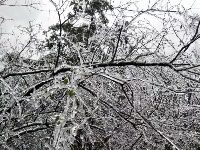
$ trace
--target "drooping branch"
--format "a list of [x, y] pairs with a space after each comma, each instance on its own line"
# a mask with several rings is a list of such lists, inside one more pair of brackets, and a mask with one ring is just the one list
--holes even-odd
[[[149, 63], [144, 62], [130, 61], [121, 61], [123, 62], [118, 62], [100, 63], [93, 64], [84, 66], [87, 67], [91, 67], [95, 68], [108, 67], [127, 66], [145, 67], [153, 67], [157, 66], [164, 67], [168, 67], [172, 69], [177, 72], [182, 71], [175, 68], [171, 63], [165, 62], [161, 62], [155, 63], [157, 62]], [[33, 86], [28, 90], [24, 96], [30, 96], [30, 94], [35, 90], [33, 89], [37, 90], [44, 85], [49, 82], [53, 80], [53, 78], [51, 78], [44, 81], [40, 82], [37, 84]], [[3, 76], [4, 79], [10, 76], [26, 75], [31, 74], [45, 72], [51, 72], [54, 70], [37, 70], [39, 71], [28, 72], [14, 73]], [[67, 67], [63, 67], [54, 71], [51, 75], [51, 77], [52, 77], [59, 74], [64, 72], [71, 71], [77, 67], [69, 66]], [[101, 73], [101, 75], [105, 77], [105, 75], [102, 75]], [[82, 86], [81, 84], [78, 86]]]
[[[143, 67], [148, 66], [156, 66], [167, 67], [172, 68], [173, 66], [169, 63], [165, 62], [155, 63], [137, 62], [137, 61], [127, 61], [122, 62], [118, 62], [102, 63], [97, 63], [89, 65], [84, 66], [86, 67], [90, 67], [92, 66], [94, 68], [106, 67], [125, 66], [134, 66], [138, 67], [141, 66], [139, 67], [145, 66]], [[73, 70], [73, 66], [69, 66], [67, 67], [63, 67], [54, 71], [55, 70], [49, 69], [39, 70], [27, 72], [18, 72], [12, 73], [2, 76], [3, 79], [5, 79], [12, 76], [19, 76], [33, 74], [45, 72], [53, 72], [51, 76], [54, 76], [67, 71], [71, 71]]]
[[[86, 67], [90, 67], [92, 66], [94, 68], [106, 67], [119, 66], [145, 66], [143, 67], [148, 66], [155, 66], [168, 67], [173, 68], [173, 66], [169, 63], [164, 62], [156, 63], [150, 63], [140, 62], [131, 61], [127, 62], [115, 62], [107, 63], [93, 64], [89, 66], [84, 66]], [[39, 83], [34, 86], [28, 90], [24, 96], [30, 96], [30, 95], [33, 91], [38, 89], [50, 81], [54, 80], [52, 79], [54, 78], [51, 78], [47, 80]], [[57, 74], [62, 73], [68, 71], [72, 71], [73, 69], [73, 67], [71, 66], [67, 67], [64, 67], [56, 70], [52, 75], [52, 76], [59, 75]]]

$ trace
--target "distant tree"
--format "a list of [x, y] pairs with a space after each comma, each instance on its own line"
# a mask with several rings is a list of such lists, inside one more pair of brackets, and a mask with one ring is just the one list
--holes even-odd
[[199, 29], [200, 23], [198, 15], [191, 14], [190, 9], [184, 9], [179, 6], [173, 6], [168, 2], [158, 1], [154, 3], [150, 2], [147, 8], [139, 8], [137, 1], [131, 1], [117, 7], [105, 0], [72, 0], [55, 2], [51, 0], [58, 15], [58, 24], [51, 26], [48, 31], [44, 31], [46, 38], [35, 44], [35, 48], [42, 57], [37, 60], [23, 58], [18, 52], [8, 53], [2, 60], [6, 65], [3, 69], [0, 80], [0, 149], [36, 149], [63, 150], [67, 149], [76, 150], [83, 150], [148, 149], [159, 149], [170, 150], [191, 149], [198, 150], [200, 141], [199, 114], [200, 105], [199, 98], [199, 82], [200, 66], [198, 49], [200, 34]]

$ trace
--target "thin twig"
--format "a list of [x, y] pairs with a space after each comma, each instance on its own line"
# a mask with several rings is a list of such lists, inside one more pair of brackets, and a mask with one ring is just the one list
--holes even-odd
[[119, 31], [119, 33], [116, 47], [114, 51], [114, 52], [111, 62], [113, 62], [115, 58], [117, 51], [117, 50], [119, 46], [120, 39], [123, 27], [123, 25], [122, 25]]

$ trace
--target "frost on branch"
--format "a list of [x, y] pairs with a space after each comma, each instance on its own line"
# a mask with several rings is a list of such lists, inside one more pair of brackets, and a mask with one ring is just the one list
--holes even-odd
[[178, 5], [174, 5], [170, 2], [158, 1], [147, 1], [148, 6], [135, 1], [127, 2], [121, 2], [120, 5], [104, 0], [72, 0], [67, 1], [51, 1], [55, 9], [58, 19], [58, 23], [49, 27], [48, 31], [44, 31], [45, 37], [42, 41], [36, 38], [31, 29], [27, 29], [31, 40], [20, 50], [35, 50], [41, 57], [35, 60], [24, 57], [17, 52], [6, 55], [2, 60], [4, 65], [1, 70], [0, 87], [0, 149], [40, 149], [61, 150], [69, 149], [74, 150], [83, 150], [88, 149], [95, 150], [114, 149], [118, 150], [129, 149], [177, 149], [199, 149], [200, 118], [199, 89], [199, 78], [200, 70], [199, 53], [200, 23], [198, 15], [192, 14], [192, 8], [184, 9]]

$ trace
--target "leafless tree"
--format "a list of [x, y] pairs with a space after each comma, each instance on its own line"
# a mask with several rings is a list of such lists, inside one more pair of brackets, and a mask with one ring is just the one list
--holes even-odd
[[[199, 16], [194, 14], [188, 9], [184, 9], [178, 5], [172, 6], [169, 1], [165, 2], [158, 0], [154, 2], [150, 1], [145, 9], [140, 7], [136, 1], [131, 1], [117, 7], [105, 0], [93, 0], [55, 1], [51, 0], [58, 15], [58, 24], [50, 27], [48, 31], [44, 31], [46, 39], [34, 45], [39, 54], [47, 54], [37, 60], [26, 59], [15, 53], [6, 55], [4, 59], [7, 65], [2, 72], [0, 80], [1, 95], [0, 110], [0, 149], [39, 149], [62, 150], [66, 149], [79, 150], [98, 150], [103, 149], [107, 150], [122, 149], [132, 150], [155, 149], [175, 150], [188, 149], [199, 150], [200, 136], [199, 123], [200, 119], [199, 84], [200, 66], [198, 49], [200, 34], [199, 30], [200, 22]], [[30, 39], [29, 44], [35, 41]], [[29, 31], [32, 36], [33, 31]]]

